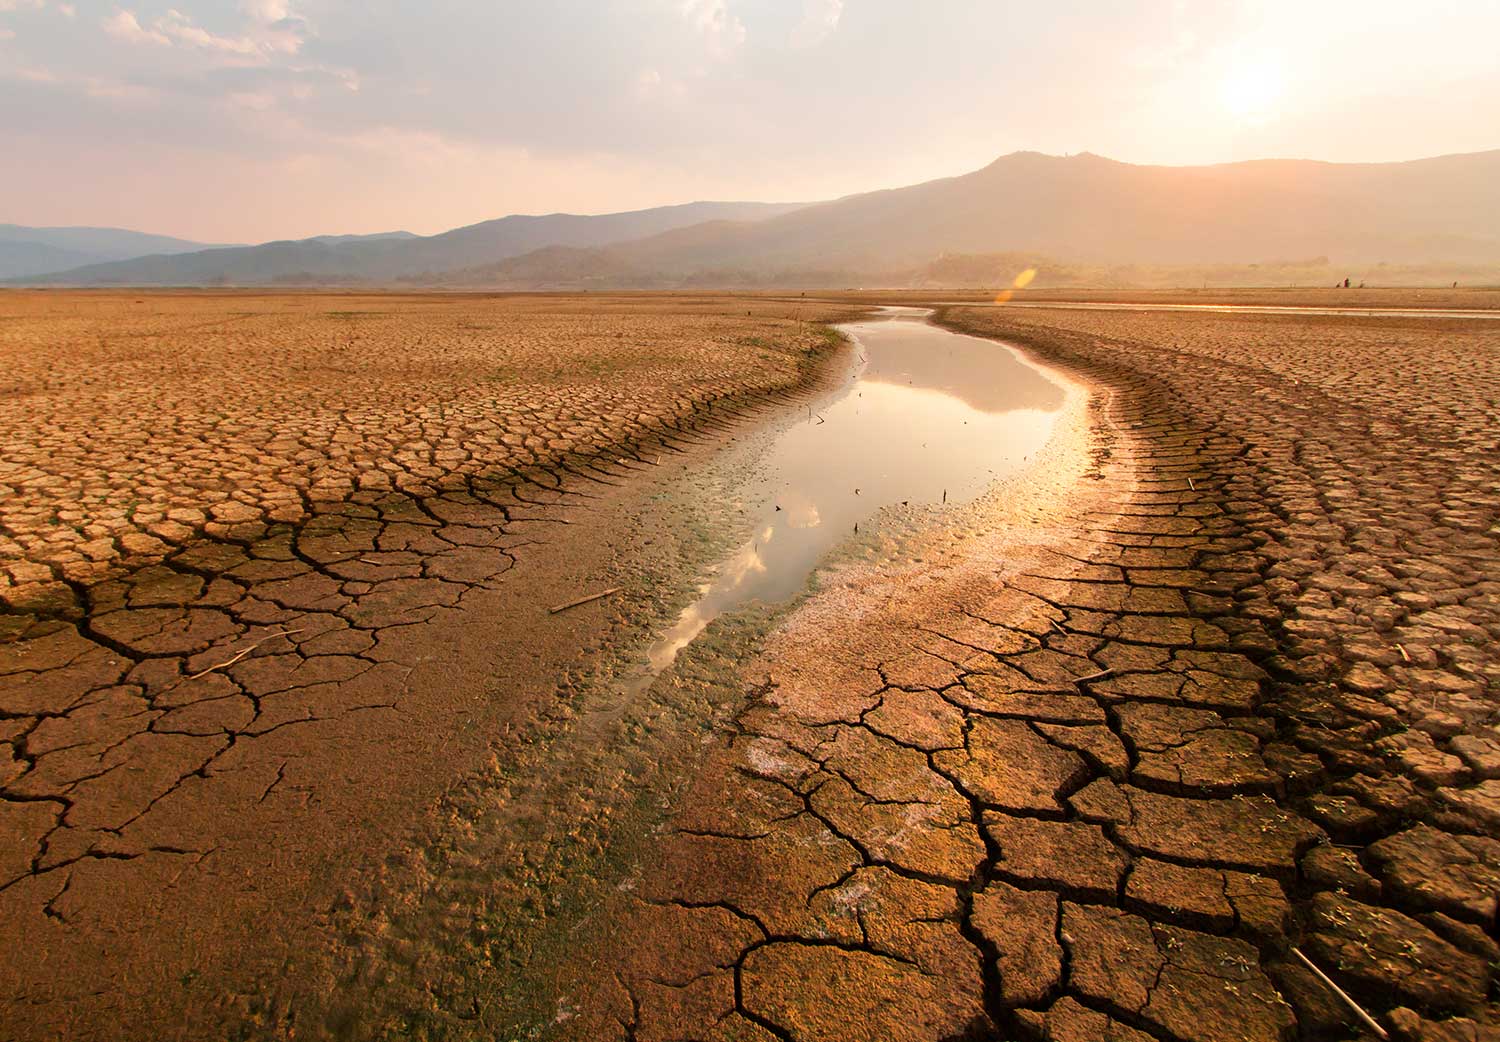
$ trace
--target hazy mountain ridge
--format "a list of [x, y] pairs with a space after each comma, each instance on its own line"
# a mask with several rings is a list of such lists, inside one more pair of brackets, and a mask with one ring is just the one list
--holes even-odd
[[[310, 240], [99, 265], [61, 273], [44, 281], [96, 284], [391, 282], [523, 288], [912, 284], [986, 266], [943, 264], [944, 258], [1026, 254], [1052, 258], [1076, 271], [1117, 272], [1134, 267], [1177, 272], [1226, 269], [1281, 275], [1286, 266], [1316, 279], [1347, 268], [1442, 272], [1488, 270], [1500, 263], [1500, 150], [1395, 163], [1340, 164], [1306, 160], [1263, 160], [1198, 167], [1138, 166], [1084, 153], [1068, 157], [1016, 152], [968, 174], [801, 206], [702, 203], [600, 216], [505, 217], [430, 237], [350, 242]], [[1312, 267], [1303, 258], [1332, 258]]]
[[580, 285], [651, 287], [715, 285], [987, 284], [1023, 255], [1042, 260], [1054, 279], [1118, 283], [1200, 278], [1320, 282], [1355, 270], [1429, 280], [1490, 275], [1500, 263], [1500, 151], [1395, 164], [1338, 164], [1276, 159], [1209, 167], [1138, 167], [1086, 154], [1067, 158], [1017, 152], [969, 175], [839, 199], [762, 221], [705, 223], [581, 254], [543, 251], [421, 280], [429, 283], [558, 288]]
[[408, 231], [401, 230], [392, 232], [357, 234], [337, 234], [312, 236], [302, 240], [291, 240], [289, 241], [314, 242], [331, 245], [354, 242], [390, 240], [407, 240], [421, 237]]
[[751, 225], [723, 226], [710, 236], [691, 228], [622, 248], [635, 263], [664, 272], [684, 273], [710, 266], [739, 268], [844, 267], [873, 272], [910, 269], [946, 254], [1033, 251], [1093, 264], [1189, 264], [1242, 263], [1285, 257], [1331, 256], [1341, 262], [1500, 261], [1500, 151], [1395, 164], [1331, 164], [1308, 161], [1262, 161], [1206, 167], [1142, 167], [1084, 154], [1067, 158], [1015, 153], [971, 174], [894, 190], [852, 196]]
[[356, 237], [327, 236], [181, 254], [142, 257], [115, 263], [90, 265], [27, 280], [33, 283], [101, 285], [174, 285], [330, 281], [384, 281], [489, 263], [549, 246], [593, 247], [650, 236], [673, 228], [725, 217], [749, 218], [782, 214], [800, 205], [745, 202], [700, 202], [596, 216], [563, 214], [506, 216], [427, 237], [398, 233]]
[[37, 227], [0, 223], [0, 279], [41, 274], [83, 265], [123, 260], [150, 254], [171, 254], [209, 249], [210, 244], [124, 229], [100, 227]]

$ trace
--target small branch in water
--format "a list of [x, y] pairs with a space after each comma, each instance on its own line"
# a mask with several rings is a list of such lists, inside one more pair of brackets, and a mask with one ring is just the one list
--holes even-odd
[[1388, 1039], [1389, 1035], [1373, 1018], [1333, 981], [1297, 947], [1293, 946], [1290, 950], [1314, 975], [1348, 1006], [1351, 1011], [1380, 1039]]
[[585, 596], [550, 609], [549, 613], [554, 614], [610, 596], [621, 591], [624, 587], [613, 587], [597, 593]]

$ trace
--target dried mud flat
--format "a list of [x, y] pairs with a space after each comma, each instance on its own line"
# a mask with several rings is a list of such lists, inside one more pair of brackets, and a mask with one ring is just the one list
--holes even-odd
[[545, 611], [607, 575], [642, 538], [667, 559], [682, 553], [680, 534], [646, 526], [628, 487], [717, 441], [741, 419], [817, 386], [834, 342], [816, 321], [855, 315], [854, 308], [706, 298], [347, 297], [320, 295], [8, 293], [0, 298], [0, 788], [0, 999], [7, 1038], [191, 1038], [253, 1030], [256, 996], [268, 982], [295, 977], [293, 964], [449, 785], [494, 759], [493, 743], [621, 624], [606, 603], [554, 618]]
[[995, 525], [932, 536], [919, 561], [845, 568], [773, 633], [740, 676], [749, 699], [724, 725], [671, 821], [623, 883], [612, 936], [576, 980], [578, 1014], [563, 1033], [576, 1038], [1209, 1040], [1365, 1037], [1366, 1027], [1294, 953], [1305, 955], [1400, 1040], [1495, 1039], [1496, 908], [1500, 889], [1500, 659], [1500, 443], [1500, 335], [1484, 323], [948, 309], [940, 319], [952, 328], [1006, 339], [1095, 390], [1028, 480], [998, 491]]
[[[5, 399], [7, 471], [34, 482], [21, 505], [87, 503], [81, 518], [9, 512], [2, 721], [14, 755], [4, 803], [5, 1022], [20, 1036], [181, 1037], [1209, 1040], [1361, 1037], [1353, 1014], [1291, 954], [1302, 951], [1402, 1040], [1495, 1038], [1496, 901], [1500, 890], [1500, 661], [1499, 331], [1494, 323], [946, 308], [943, 324], [1017, 344], [1073, 382], [1070, 410], [1036, 466], [969, 509], [857, 547], [769, 632], [710, 631], [704, 652], [655, 684], [636, 740], [675, 781], [645, 816], [619, 813], [635, 781], [626, 770], [580, 803], [539, 807], [549, 829], [616, 852], [532, 895], [549, 910], [586, 876], [606, 898], [560, 917], [562, 943], [547, 952], [493, 936], [497, 877], [520, 871], [493, 842], [502, 786], [474, 783], [514, 733], [502, 707], [550, 696], [584, 653], [607, 654], [612, 624], [605, 605], [537, 620], [585, 582], [684, 551], [671, 520], [641, 521], [639, 488], [671, 449], [719, 441], [736, 416], [810, 385], [826, 339], [805, 321], [851, 316], [861, 305], [676, 299], [265, 298], [267, 308], [398, 314], [241, 317], [259, 298], [33, 295], [23, 308], [101, 309], [98, 324], [48, 340], [31, 311], [0, 324], [21, 363], [48, 346]], [[130, 469], [174, 409], [193, 436], [218, 412], [210, 388], [236, 402], [219, 440], [232, 451], [216, 488]], [[322, 374], [287, 399], [268, 375], [325, 360], [341, 322], [389, 369]], [[434, 802], [450, 845], [422, 857], [417, 899], [401, 864], [361, 868], [349, 848], [395, 851]], [[92, 378], [65, 399], [96, 403], [40, 453], [25, 419]], [[270, 421], [308, 434], [287, 465], [267, 467], [244, 425]], [[476, 387], [475, 371], [518, 356], [528, 363], [515, 399]], [[322, 978], [286, 953], [348, 937], [347, 964]], [[132, 353], [94, 341], [136, 307], [155, 307]], [[172, 407], [130, 419], [162, 369], [181, 364]], [[156, 503], [117, 515], [112, 489], [160, 486]], [[418, 336], [450, 364], [426, 375], [408, 371]], [[178, 543], [153, 510], [200, 510]], [[541, 1018], [522, 1022], [505, 1003], [523, 990], [540, 996]], [[182, 331], [159, 338], [163, 301], [182, 301]], [[91, 427], [114, 439], [110, 465], [92, 466]], [[202, 339], [265, 322], [259, 341]], [[216, 517], [212, 506], [243, 500], [255, 518]], [[534, 400], [556, 401], [565, 418], [528, 412]]]

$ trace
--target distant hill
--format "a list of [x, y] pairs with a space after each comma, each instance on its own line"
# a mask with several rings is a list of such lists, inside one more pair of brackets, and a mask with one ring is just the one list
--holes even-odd
[[303, 240], [291, 240], [293, 241], [312, 242], [333, 245], [352, 242], [413, 239], [420, 237], [408, 231], [393, 231], [395, 232], [360, 234], [328, 235], [313, 236]]
[[374, 236], [328, 236], [250, 246], [141, 257], [127, 261], [59, 269], [26, 282], [83, 285], [193, 285], [386, 281], [490, 263], [548, 246], [592, 248], [716, 219], [746, 220], [785, 214], [798, 204], [699, 202], [687, 204], [596, 216], [557, 214], [542, 216], [509, 216], [426, 237], [397, 232]]
[[588, 272], [594, 281], [633, 285], [722, 284], [833, 284], [865, 277], [901, 281], [927, 276], [945, 256], [1026, 253], [1056, 257], [1081, 265], [1215, 265], [1331, 258], [1335, 264], [1500, 263], [1500, 150], [1399, 163], [1340, 164], [1295, 160], [1272, 160], [1197, 167], [1135, 166], [1088, 154], [1066, 157], [1017, 152], [967, 175], [839, 199], [754, 223], [727, 221], [697, 225], [594, 251], [591, 258], [548, 251], [448, 274], [440, 281], [469, 284], [566, 285], [568, 272]]
[[272, 284], [361, 282], [537, 288], [922, 284], [994, 266], [971, 258], [1022, 255], [1052, 258], [1078, 272], [1135, 266], [1179, 273], [1232, 266], [1250, 273], [1294, 270], [1315, 279], [1351, 266], [1411, 271], [1488, 270], [1500, 263], [1500, 150], [1395, 163], [1341, 164], [1302, 160], [1268, 160], [1193, 167], [1136, 166], [1085, 153], [1067, 157], [1017, 152], [965, 175], [808, 205], [701, 203], [598, 216], [511, 216], [431, 236], [330, 237], [95, 264], [28, 280], [72, 284]]
[[150, 254], [175, 254], [210, 248], [208, 244], [121, 229], [89, 227], [34, 227], [0, 223], [0, 278], [42, 274], [82, 265], [122, 260]]

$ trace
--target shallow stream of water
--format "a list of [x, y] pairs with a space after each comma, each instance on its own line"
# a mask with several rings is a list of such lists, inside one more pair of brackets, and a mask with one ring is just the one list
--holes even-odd
[[646, 678], [657, 675], [717, 616], [754, 602], [775, 604], [802, 590], [820, 559], [888, 506], [962, 504], [972, 500], [995, 481], [1015, 472], [1046, 443], [1064, 399], [1064, 390], [1010, 348], [990, 340], [954, 333], [928, 323], [926, 309], [888, 308], [878, 318], [840, 327], [854, 344], [860, 360], [849, 383], [835, 399], [778, 433], [759, 462], [757, 477], [747, 476], [745, 512], [756, 518], [753, 535], [702, 581], [698, 597], [649, 649]]

